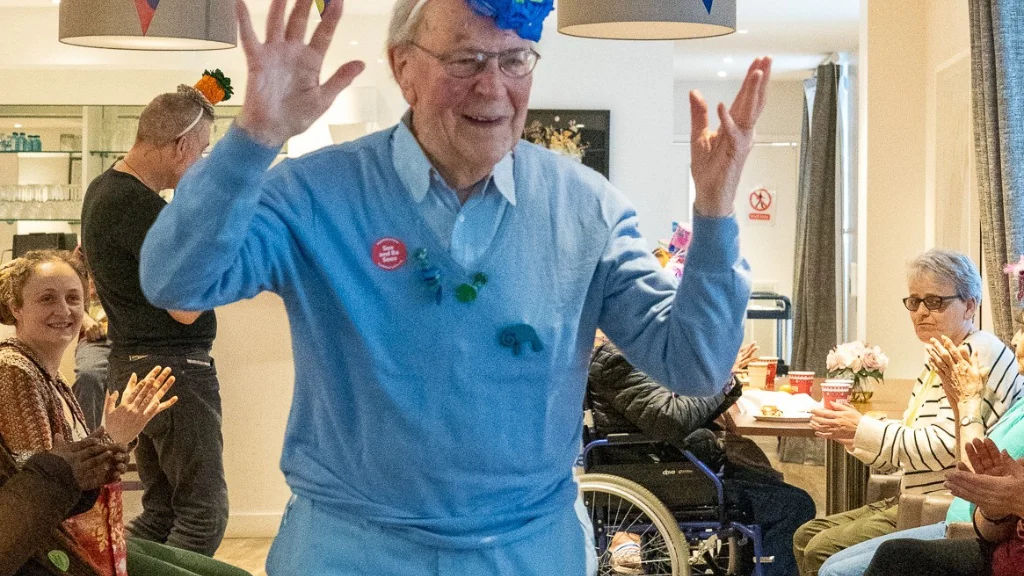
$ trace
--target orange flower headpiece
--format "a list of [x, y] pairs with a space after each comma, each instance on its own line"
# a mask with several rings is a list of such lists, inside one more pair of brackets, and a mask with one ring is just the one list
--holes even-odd
[[215, 105], [220, 102], [229, 100], [233, 94], [233, 90], [230, 79], [224, 75], [220, 69], [216, 69], [212, 71], [205, 70], [200, 81], [195, 84], [195, 88], [203, 94], [211, 104]]

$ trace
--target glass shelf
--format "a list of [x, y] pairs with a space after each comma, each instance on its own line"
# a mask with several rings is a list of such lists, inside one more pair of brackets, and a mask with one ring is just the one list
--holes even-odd
[[58, 200], [45, 202], [25, 201], [0, 201], [0, 221], [10, 222], [22, 220], [58, 221], [77, 222], [81, 219], [82, 200]]
[[36, 151], [32, 152], [24, 151], [0, 151], [0, 154], [15, 154], [20, 158], [42, 158], [81, 155], [81, 151]]

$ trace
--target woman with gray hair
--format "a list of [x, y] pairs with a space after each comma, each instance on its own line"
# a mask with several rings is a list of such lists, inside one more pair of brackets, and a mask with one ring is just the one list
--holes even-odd
[[[950, 381], [949, 369], [941, 357], [941, 350], [966, 346], [990, 372], [984, 396], [985, 408], [978, 419], [989, 429], [1024, 392], [1013, 351], [994, 335], [976, 328], [975, 318], [982, 296], [981, 278], [976, 266], [965, 254], [933, 248], [913, 261], [908, 270], [908, 296], [903, 300], [918, 338], [926, 347], [928, 358], [901, 420], [879, 420], [864, 417], [851, 406], [837, 406], [835, 410], [814, 410], [812, 421], [818, 435], [841, 443], [851, 454], [872, 467], [890, 473], [902, 470], [901, 493], [924, 494], [943, 491], [944, 473], [957, 465], [956, 426], [959, 416], [946, 397], [945, 387]], [[822, 564], [834, 554], [864, 541], [895, 532], [898, 513], [898, 497], [874, 503], [855, 510], [813, 520], [800, 528], [794, 537], [794, 548], [802, 575], [826, 574], [828, 569]]]

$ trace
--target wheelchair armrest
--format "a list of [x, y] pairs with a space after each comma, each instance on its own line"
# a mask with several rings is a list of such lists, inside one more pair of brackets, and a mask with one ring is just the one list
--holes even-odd
[[947, 539], [962, 540], [972, 540], [978, 538], [973, 525], [971, 522], [957, 522], [947, 525], [945, 537]]
[[658, 442], [649, 438], [641, 433], [617, 433], [605, 435], [605, 438], [608, 442], [609, 445], [625, 445], [648, 444], [654, 444]]
[[635, 433], [617, 433], [607, 435], [603, 438], [587, 442], [583, 449], [582, 458], [582, 462], [588, 462], [591, 452], [598, 448], [609, 446], [620, 446], [641, 445], [646, 444], [653, 445], [659, 443], [641, 434]]
[[866, 493], [866, 502], [871, 503], [898, 496], [900, 483], [902, 475], [896, 474], [871, 474], [869, 480]]

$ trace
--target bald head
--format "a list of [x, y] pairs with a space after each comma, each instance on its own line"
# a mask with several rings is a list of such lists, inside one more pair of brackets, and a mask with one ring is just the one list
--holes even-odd
[[148, 104], [140, 116], [136, 142], [143, 143], [156, 147], [160, 147], [170, 143], [198, 127], [208, 129], [215, 116], [213, 105], [196, 89], [182, 84], [175, 93], [161, 94]]

